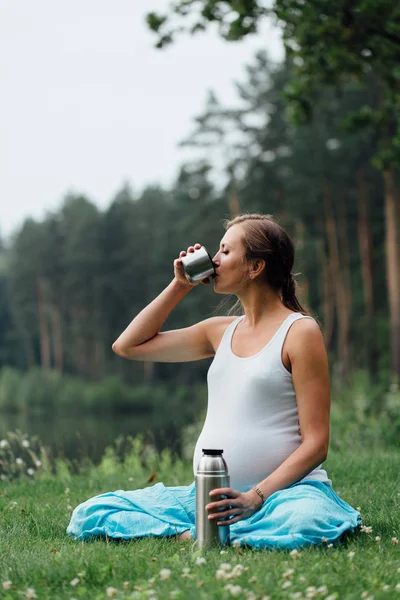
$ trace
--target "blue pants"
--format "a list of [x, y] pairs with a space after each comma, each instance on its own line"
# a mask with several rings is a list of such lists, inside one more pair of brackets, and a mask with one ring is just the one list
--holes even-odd
[[[281, 548], [291, 549], [318, 544], [326, 540], [333, 543], [345, 532], [352, 531], [361, 523], [360, 513], [340, 498], [328, 484], [313, 480], [309, 480], [293, 484], [288, 488], [276, 492], [267, 498], [260, 510], [249, 517], [230, 526], [230, 534], [231, 544], [244, 544], [258, 548]], [[120, 490], [96, 496], [79, 505], [73, 512], [67, 533], [79, 540], [85, 540], [95, 536], [107, 536], [111, 538], [127, 539], [151, 536], [173, 536], [190, 529], [191, 536], [195, 540], [195, 483], [188, 486], [165, 487], [161, 482], [153, 486], [132, 491]]]

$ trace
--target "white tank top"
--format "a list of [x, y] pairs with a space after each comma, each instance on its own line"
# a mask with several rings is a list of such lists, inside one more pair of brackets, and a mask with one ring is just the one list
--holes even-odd
[[[208, 407], [204, 426], [196, 444], [193, 460], [194, 475], [202, 453], [202, 448], [216, 448], [223, 449], [223, 454], [228, 466], [231, 487], [239, 491], [247, 491], [270, 475], [278, 467], [299, 447], [302, 441], [300, 431], [296, 398], [291, 374], [284, 366], [281, 358], [283, 345], [289, 329], [296, 320], [307, 317], [299, 313], [292, 313], [284, 321], [267, 345], [259, 352], [251, 357], [241, 358], [234, 354], [231, 347], [231, 341], [235, 329], [244, 316], [239, 317], [226, 328], [207, 375], [208, 389]], [[331, 484], [326, 472], [319, 465], [301, 480], [312, 479]]]

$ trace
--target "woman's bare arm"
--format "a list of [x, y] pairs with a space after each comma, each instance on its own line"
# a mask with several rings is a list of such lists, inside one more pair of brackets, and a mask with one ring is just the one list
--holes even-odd
[[[207, 319], [190, 327], [164, 332], [160, 332], [161, 327], [169, 315], [176, 306], [196, 284], [192, 284], [188, 282], [183, 272], [181, 259], [187, 252], [181, 251], [179, 259], [174, 260], [174, 267], [175, 277], [167, 287], [147, 306], [138, 314], [121, 334], [112, 346], [113, 351], [120, 356], [132, 360], [159, 362], [186, 362], [206, 358], [214, 355], [214, 349], [210, 339], [209, 331], [210, 323], [213, 319]], [[193, 252], [200, 244], [188, 247], [188, 252]]]

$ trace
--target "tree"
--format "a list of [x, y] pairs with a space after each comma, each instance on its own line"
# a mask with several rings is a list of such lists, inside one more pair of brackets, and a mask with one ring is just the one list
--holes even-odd
[[[385, 191], [386, 247], [386, 270], [390, 312], [391, 350], [391, 368], [393, 376], [400, 379], [400, 284], [398, 192], [396, 188], [396, 170], [400, 164], [400, 124], [398, 116], [400, 111], [400, 5], [390, 0], [340, 0], [336, 2], [321, 0], [275, 0], [269, 9], [262, 0], [182, 0], [173, 4], [169, 15], [148, 14], [148, 25], [158, 36], [158, 48], [171, 43], [177, 33], [185, 30], [194, 33], [207, 27], [211, 23], [218, 23], [221, 35], [227, 40], [238, 40], [255, 31], [261, 19], [272, 15], [277, 19], [283, 30], [283, 40], [287, 54], [294, 62], [292, 78], [285, 91], [292, 113], [293, 119], [299, 123], [312, 117], [315, 95], [320, 85], [329, 84], [340, 90], [346, 83], [358, 81], [360, 85], [374, 78], [375, 96], [369, 104], [359, 106], [347, 114], [347, 123], [353, 130], [374, 132], [379, 141], [373, 164], [382, 172]], [[180, 18], [187, 25], [171, 24], [171, 18]]]

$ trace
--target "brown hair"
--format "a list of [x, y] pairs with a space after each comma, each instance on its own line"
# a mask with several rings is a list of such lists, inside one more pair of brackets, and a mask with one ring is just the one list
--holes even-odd
[[[281, 294], [283, 304], [292, 311], [308, 314], [308, 311], [303, 308], [296, 297], [296, 284], [292, 272], [295, 251], [293, 242], [285, 230], [269, 215], [251, 213], [239, 215], [232, 220], [225, 220], [223, 224], [226, 230], [237, 224], [242, 224], [244, 231], [243, 243], [245, 250], [245, 260], [263, 259], [266, 263], [266, 267], [262, 273], [270, 287]], [[236, 304], [231, 311], [236, 308]]]

